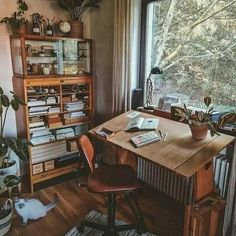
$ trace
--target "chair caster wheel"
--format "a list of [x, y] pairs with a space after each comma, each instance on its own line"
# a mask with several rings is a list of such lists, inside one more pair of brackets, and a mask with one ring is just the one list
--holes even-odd
[[80, 233], [84, 233], [84, 225], [82, 224], [80, 224], [77, 228]]

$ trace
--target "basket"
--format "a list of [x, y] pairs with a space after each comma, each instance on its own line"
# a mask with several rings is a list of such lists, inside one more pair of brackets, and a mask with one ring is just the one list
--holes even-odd
[[5, 203], [4, 205], [8, 205], [10, 209], [10, 211], [8, 215], [3, 218], [0, 219], [0, 234], [1, 236], [7, 234], [10, 229], [11, 225], [11, 220], [13, 212], [13, 203], [11, 199], [8, 199]]
[[69, 37], [82, 38], [83, 38], [83, 22], [77, 21], [72, 21], [70, 22], [71, 28], [71, 29], [69, 33], [68, 34]]

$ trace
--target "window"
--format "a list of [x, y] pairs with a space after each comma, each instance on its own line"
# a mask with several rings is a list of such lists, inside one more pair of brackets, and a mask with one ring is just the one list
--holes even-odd
[[154, 86], [153, 103], [157, 105], [160, 98], [166, 96], [176, 97], [181, 101], [193, 106], [201, 106], [204, 96], [211, 96], [216, 108], [221, 111], [230, 110], [236, 111], [236, 7], [236, 1], [228, 0], [176, 0], [146, 1], [147, 3], [144, 16], [146, 20], [145, 27], [145, 55], [144, 68], [146, 79], [150, 71], [153, 66], [159, 66], [163, 71], [163, 75], [157, 75], [154, 79]]

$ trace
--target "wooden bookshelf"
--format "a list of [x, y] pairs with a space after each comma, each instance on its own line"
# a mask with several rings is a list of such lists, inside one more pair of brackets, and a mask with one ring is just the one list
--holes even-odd
[[[20, 36], [11, 36], [11, 48], [13, 71], [13, 82], [14, 92], [28, 105], [22, 106], [16, 114], [17, 130], [18, 137], [27, 139], [31, 144], [29, 148], [30, 159], [23, 177], [26, 186], [28, 186], [28, 191], [33, 192], [35, 184], [72, 172], [79, 167], [79, 161], [74, 162], [69, 159], [60, 166], [55, 165], [60, 158], [68, 158], [68, 142], [87, 132], [93, 125], [94, 112], [93, 105], [93, 89], [94, 79], [92, 76], [92, 61], [91, 40], [83, 39], [22, 35]], [[44, 75], [42, 69], [45, 66], [50, 67], [50, 75]], [[45, 45], [50, 49], [45, 56], [40, 56]], [[80, 52], [86, 48], [87, 58], [81, 58]], [[32, 66], [36, 64], [38, 68], [37, 72], [32, 70]], [[27, 51], [30, 46], [31, 52]], [[83, 62], [84, 67], [80, 68]]]

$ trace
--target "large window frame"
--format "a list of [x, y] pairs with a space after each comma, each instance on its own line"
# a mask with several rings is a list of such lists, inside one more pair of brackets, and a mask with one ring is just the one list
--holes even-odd
[[[148, 12], [148, 4], [155, 2], [166, 1], [164, 0], [142, 0], [142, 5], [141, 22], [141, 26], [140, 45], [140, 62], [139, 81], [139, 87], [143, 89], [143, 96], [145, 100], [145, 90], [147, 75], [148, 72], [146, 68], [146, 57], [148, 54], [146, 45], [147, 43], [147, 30]], [[144, 99], [143, 104], [145, 101]]]
[[[147, 16], [147, 12], [148, 4], [152, 2], [156, 2], [159, 0], [142, 0], [142, 4], [141, 21], [141, 28], [140, 47], [140, 62], [139, 81], [139, 87], [142, 88], [143, 92], [143, 100], [144, 98], [146, 77], [145, 67], [146, 53], [146, 32]], [[144, 104], [144, 99], [143, 101]]]

